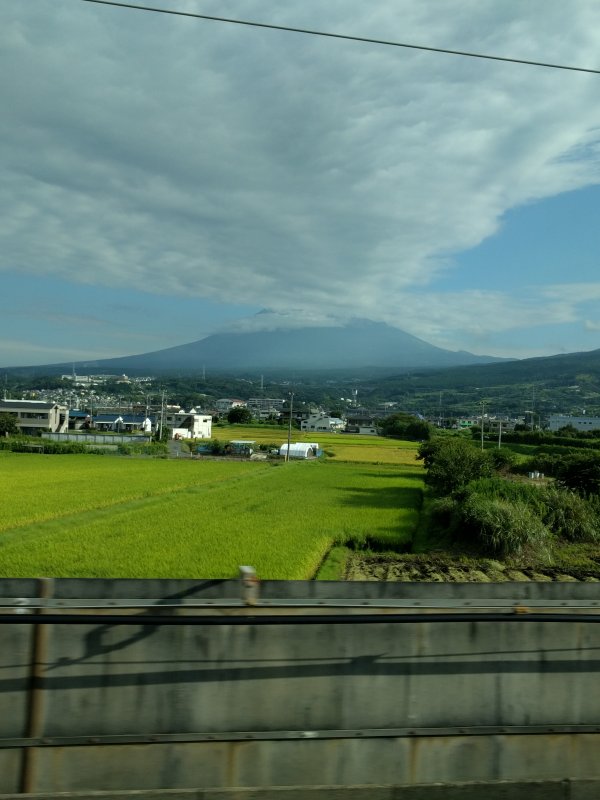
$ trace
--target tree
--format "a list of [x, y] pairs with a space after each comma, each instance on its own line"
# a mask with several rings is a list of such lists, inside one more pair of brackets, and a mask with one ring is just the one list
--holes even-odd
[[562, 485], [582, 495], [595, 494], [600, 493], [600, 454], [596, 452], [587, 452], [574, 454], [565, 457], [557, 466], [556, 473], [557, 481]]
[[249, 409], [243, 406], [235, 406], [228, 411], [227, 420], [230, 424], [247, 424], [253, 421], [253, 417]]
[[426, 482], [430, 484], [437, 493], [444, 494], [450, 494], [461, 488], [471, 481], [479, 478], [492, 476], [493, 472], [493, 462], [488, 452], [479, 450], [467, 440], [457, 437], [440, 437], [424, 443], [420, 446], [417, 458], [424, 461], [427, 471]]
[[383, 435], [413, 440], [426, 440], [430, 439], [431, 433], [431, 427], [426, 421], [405, 413], [399, 412], [380, 420], [379, 425]]
[[19, 434], [20, 432], [15, 416], [7, 412], [0, 412], [0, 436], [11, 436]]

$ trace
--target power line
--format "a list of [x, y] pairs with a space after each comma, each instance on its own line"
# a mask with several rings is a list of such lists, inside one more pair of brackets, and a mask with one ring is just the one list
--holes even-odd
[[594, 69], [575, 66], [485, 54], [468, 51], [456, 50], [385, 40], [307, 29], [221, 17], [125, 3], [112, 0], [81, 0], [86, 2], [135, 10], [165, 14], [254, 27], [350, 41], [431, 52], [450, 55], [481, 59], [561, 70], [573, 71], [585, 73], [600, 74], [600, 69]]

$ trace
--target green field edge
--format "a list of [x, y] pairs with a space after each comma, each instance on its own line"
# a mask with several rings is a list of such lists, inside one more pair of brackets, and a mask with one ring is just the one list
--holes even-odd
[[[410, 531], [398, 530], [399, 540], [396, 547], [388, 541], [367, 540], [366, 544], [352, 540], [344, 543], [335, 540], [325, 555], [311, 580], [320, 580], [339, 581], [346, 580], [352, 560], [357, 557], [362, 558], [376, 557], [397, 558], [413, 553], [417, 537], [427, 536], [427, 527], [424, 521], [429, 519], [428, 494], [426, 487], [416, 489], [420, 499], [417, 511], [417, 520]], [[410, 534], [400, 541], [401, 533]]]

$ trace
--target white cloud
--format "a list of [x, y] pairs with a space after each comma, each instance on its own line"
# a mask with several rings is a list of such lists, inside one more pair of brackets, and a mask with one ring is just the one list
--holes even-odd
[[[521, 204], [600, 181], [598, 77], [243, 28], [59, 1], [50, 6], [21, 4], [3, 8], [0, 32], [0, 87], [6, 100], [0, 126], [4, 168], [0, 178], [1, 268], [91, 284], [267, 306], [282, 314], [296, 309], [313, 320], [362, 316], [391, 322], [435, 343], [484, 340], [490, 331], [576, 319], [581, 287], [554, 287], [525, 301], [505, 293], [436, 290], [435, 279], [447, 270], [450, 254], [473, 247], [498, 230], [504, 212]], [[516, 8], [487, 0], [390, 1], [371, 5], [349, 0], [286, 6], [255, 0], [244, 4], [169, 0], [170, 7], [419, 43], [595, 66], [600, 12], [593, 0], [583, 0], [566, 13], [563, 4], [533, 0]]]

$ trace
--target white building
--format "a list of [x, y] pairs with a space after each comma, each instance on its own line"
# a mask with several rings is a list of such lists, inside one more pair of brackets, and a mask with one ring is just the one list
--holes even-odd
[[193, 407], [189, 412], [182, 410], [174, 411], [168, 410], [165, 416], [165, 425], [172, 430], [172, 438], [212, 439], [212, 416], [198, 413]]
[[600, 417], [586, 416], [587, 415], [577, 416], [561, 415], [558, 414], [549, 416], [549, 430], [555, 432], [564, 427], [569, 426], [573, 427], [578, 431], [584, 431], [588, 432], [594, 430], [600, 431]]
[[62, 433], [68, 431], [69, 411], [67, 406], [56, 403], [33, 400], [0, 400], [0, 412], [7, 413], [13, 415], [21, 432], [26, 435], [39, 435], [44, 432]]
[[328, 432], [339, 430], [343, 430], [345, 426], [345, 422], [340, 419], [321, 414], [311, 414], [308, 418], [301, 421], [301, 431]]

